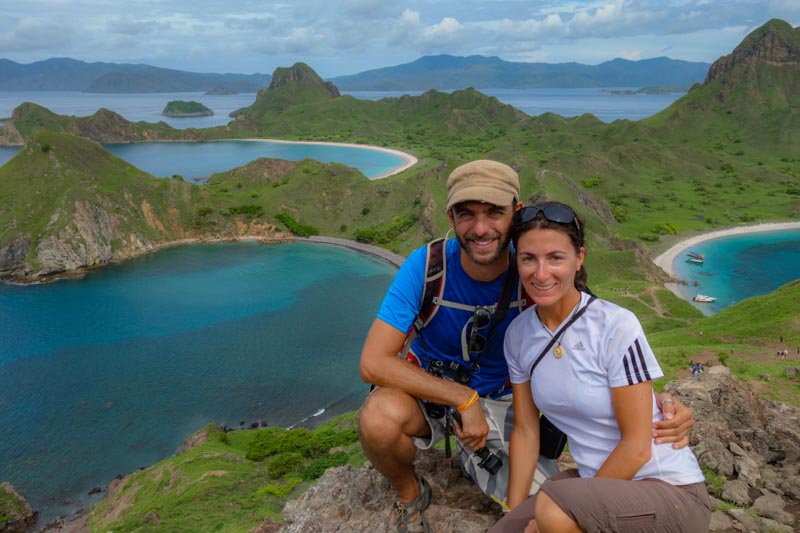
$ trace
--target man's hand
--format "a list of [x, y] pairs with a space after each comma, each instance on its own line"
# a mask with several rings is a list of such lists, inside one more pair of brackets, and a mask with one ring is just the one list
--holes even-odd
[[660, 393], [656, 395], [657, 402], [665, 420], [653, 423], [653, 436], [656, 444], [672, 443], [673, 449], [679, 449], [688, 446], [689, 442], [688, 438], [688, 434], [693, 424], [693, 412], [679, 401], [674, 399], [670, 393]]
[[486, 439], [489, 429], [480, 401], [478, 401], [470, 407], [464, 411], [458, 413], [461, 419], [460, 423], [454, 420], [454, 432], [460, 441], [471, 451], [475, 451], [486, 446]]

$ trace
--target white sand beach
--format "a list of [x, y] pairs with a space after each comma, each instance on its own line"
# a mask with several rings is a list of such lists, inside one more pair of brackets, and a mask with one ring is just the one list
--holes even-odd
[[384, 178], [397, 174], [411, 167], [419, 161], [415, 156], [399, 150], [371, 145], [335, 142], [317, 141], [297, 141], [274, 139], [252, 138], [254, 139], [236, 139], [247, 141], [280, 143], [291, 144], [299, 144], [322, 145], [336, 146], [358, 148], [385, 152], [400, 157], [404, 160], [404, 164], [387, 173], [371, 178], [373, 180]]
[[699, 235], [680, 241], [665, 252], [656, 257], [654, 262], [671, 276], [675, 275], [672, 269], [672, 265], [676, 257], [688, 249], [708, 240], [735, 235], [761, 232], [787, 230], [792, 229], [800, 229], [800, 222], [785, 222], [783, 223], [765, 223], [747, 226], [743, 226], [716, 231]]

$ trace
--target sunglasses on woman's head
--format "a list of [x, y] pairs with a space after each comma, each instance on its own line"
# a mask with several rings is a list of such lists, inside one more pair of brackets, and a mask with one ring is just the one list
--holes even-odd
[[574, 223], [578, 233], [579, 240], [582, 241], [582, 233], [575, 212], [567, 206], [554, 204], [545, 206], [535, 205], [527, 206], [515, 212], [512, 223], [516, 227], [532, 222], [540, 212], [545, 219], [551, 222], [563, 224], [570, 224]]

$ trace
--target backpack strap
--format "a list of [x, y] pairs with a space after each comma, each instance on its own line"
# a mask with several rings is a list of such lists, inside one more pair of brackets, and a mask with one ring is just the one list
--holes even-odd
[[419, 311], [414, 322], [414, 328], [417, 332], [429, 324], [435, 315], [439, 308], [438, 304], [444, 292], [446, 277], [446, 257], [445, 248], [446, 240], [442, 237], [428, 243], [426, 251], [426, 271], [422, 297], [420, 302]]

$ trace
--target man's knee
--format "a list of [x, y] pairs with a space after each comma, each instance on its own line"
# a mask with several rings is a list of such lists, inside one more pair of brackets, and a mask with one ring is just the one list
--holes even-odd
[[370, 394], [362, 406], [359, 415], [359, 431], [362, 441], [366, 439], [383, 438], [394, 439], [399, 434], [404, 433], [409, 435], [419, 431], [418, 426], [425, 421], [417, 400], [408, 394], [395, 390], [381, 387], [375, 390]]

